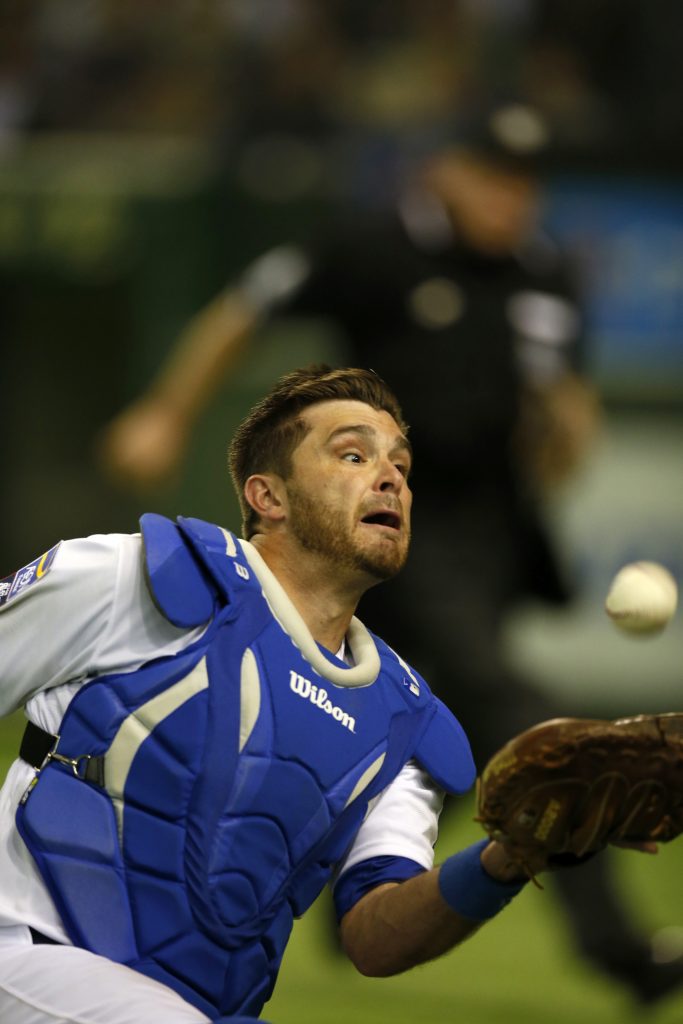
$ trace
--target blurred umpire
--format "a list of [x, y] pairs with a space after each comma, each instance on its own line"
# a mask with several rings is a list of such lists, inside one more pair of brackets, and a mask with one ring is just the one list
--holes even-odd
[[[514, 733], [561, 711], [511, 670], [503, 655], [501, 633], [506, 614], [528, 596], [560, 605], [571, 598], [541, 516], [543, 494], [569, 476], [595, 435], [599, 418], [595, 395], [581, 374], [583, 351], [581, 312], [571, 266], [555, 244], [538, 228], [539, 176], [551, 142], [545, 122], [528, 106], [512, 104], [487, 112], [453, 145], [432, 152], [391, 210], [346, 215], [309, 247], [283, 245], [263, 254], [191, 321], [148, 391], [109, 426], [101, 452], [107, 470], [126, 484], [143, 487], [162, 481], [180, 463], [197, 417], [269, 318], [279, 315], [326, 317], [344, 334], [346, 362], [372, 367], [400, 393], [418, 457], [413, 547], [405, 572], [379, 593], [366, 594], [362, 610], [366, 621], [429, 676], [438, 695], [456, 711], [469, 736], [479, 765]], [[653, 1003], [683, 982], [683, 957], [663, 964], [654, 962], [650, 942], [636, 931], [610, 884], [607, 856], [554, 877], [580, 950], [598, 967], [630, 988], [639, 1001]]]

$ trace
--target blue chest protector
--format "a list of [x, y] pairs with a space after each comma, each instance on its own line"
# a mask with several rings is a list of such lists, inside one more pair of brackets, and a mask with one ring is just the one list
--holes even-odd
[[[178, 655], [149, 662], [137, 671], [100, 677], [83, 686], [71, 702], [62, 722], [57, 753], [77, 764], [48, 760], [17, 810], [17, 825], [41, 872], [73, 943], [133, 968], [169, 986], [207, 1014], [257, 1014], [270, 995], [293, 922], [316, 898], [360, 827], [369, 801], [390, 783], [409, 759], [414, 758], [449, 792], [464, 792], [472, 786], [474, 769], [467, 741], [458, 723], [410, 668], [376, 637], [380, 673], [367, 685], [339, 685], [320, 674], [288, 633], [239, 542], [219, 527], [191, 519], [175, 522], [150, 514], [141, 519], [150, 588], [159, 608], [173, 624], [188, 628], [210, 622], [200, 639]], [[331, 673], [354, 672], [331, 655], [325, 655]]]

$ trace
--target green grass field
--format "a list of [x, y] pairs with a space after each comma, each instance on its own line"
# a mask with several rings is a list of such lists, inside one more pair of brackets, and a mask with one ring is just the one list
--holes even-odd
[[[329, 950], [326, 924], [329, 917], [328, 906], [316, 906], [295, 928], [276, 992], [264, 1015], [275, 1024], [294, 1024], [308, 1021], [325, 1024], [412, 1024], [416, 1021], [442, 1024], [622, 1024], [644, 1018], [660, 1024], [680, 1024], [683, 1019], [683, 992], [648, 1012], [636, 1006], [628, 995], [578, 960], [565, 933], [563, 918], [548, 887], [541, 892], [529, 886], [505, 911], [459, 949], [434, 962], [395, 979], [364, 979]], [[656, 859], [629, 851], [616, 851], [620, 883], [630, 893], [643, 924], [652, 929], [683, 923], [683, 886], [681, 882], [681, 842], [662, 847]], [[449, 822], [442, 835], [436, 855], [443, 856], [480, 836], [479, 827], [471, 821], [472, 804], [464, 800], [462, 813]]]
[[[529, 886], [503, 913], [458, 950], [433, 963], [393, 979], [365, 979], [331, 949], [328, 924], [331, 911], [326, 895], [295, 928], [275, 994], [264, 1015], [275, 1024], [447, 1024], [630, 1024], [643, 1019], [658, 1024], [680, 1024], [683, 1020], [683, 991], [650, 1011], [637, 1007], [626, 994], [579, 961], [572, 950], [550, 888], [540, 891]], [[683, 886], [681, 866], [683, 839], [660, 849], [656, 859], [625, 850], [616, 853], [620, 885], [629, 894], [644, 926], [652, 930], [671, 925], [683, 925]], [[461, 813], [452, 816], [441, 837], [437, 854], [442, 857], [480, 836], [479, 827], [472, 822], [472, 804], [463, 799]], [[0, 771], [3, 775], [17, 747], [22, 718], [18, 715], [0, 722]]]

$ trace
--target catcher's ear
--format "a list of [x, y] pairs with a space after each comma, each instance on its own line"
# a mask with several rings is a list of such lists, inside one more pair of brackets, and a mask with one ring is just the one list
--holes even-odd
[[277, 474], [265, 473], [267, 474], [254, 474], [247, 479], [244, 486], [244, 496], [251, 508], [255, 511], [262, 523], [274, 525], [286, 519], [288, 507], [286, 489], [284, 482]]

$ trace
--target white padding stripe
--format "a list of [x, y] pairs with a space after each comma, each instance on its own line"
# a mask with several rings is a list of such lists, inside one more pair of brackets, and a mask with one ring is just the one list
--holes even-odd
[[346, 802], [345, 807], [347, 807], [370, 783], [378, 774], [384, 762], [386, 756], [386, 752], [380, 755], [363, 773], [358, 780]]
[[237, 553], [237, 550], [234, 539], [231, 533], [222, 527], [219, 527], [226, 541], [226, 554], [231, 557], [236, 557]]
[[243, 749], [253, 729], [259, 714], [261, 697], [261, 685], [258, 667], [255, 657], [251, 649], [247, 647], [242, 658], [240, 680], [240, 711], [239, 752]]
[[190, 699], [209, 686], [205, 658], [203, 658], [188, 675], [144, 704], [127, 716], [121, 724], [105, 757], [105, 784], [114, 804], [116, 813], [120, 841], [123, 833], [123, 798], [127, 779], [131, 765], [141, 745], [158, 725]]
[[247, 559], [261, 585], [263, 594], [275, 618], [318, 675], [339, 686], [357, 687], [373, 683], [380, 672], [380, 659], [376, 646], [366, 627], [356, 617], [352, 618], [346, 638], [355, 660], [354, 667], [343, 668], [330, 662], [320, 650], [304, 621], [284, 590], [255, 547], [247, 541], [239, 541]]

